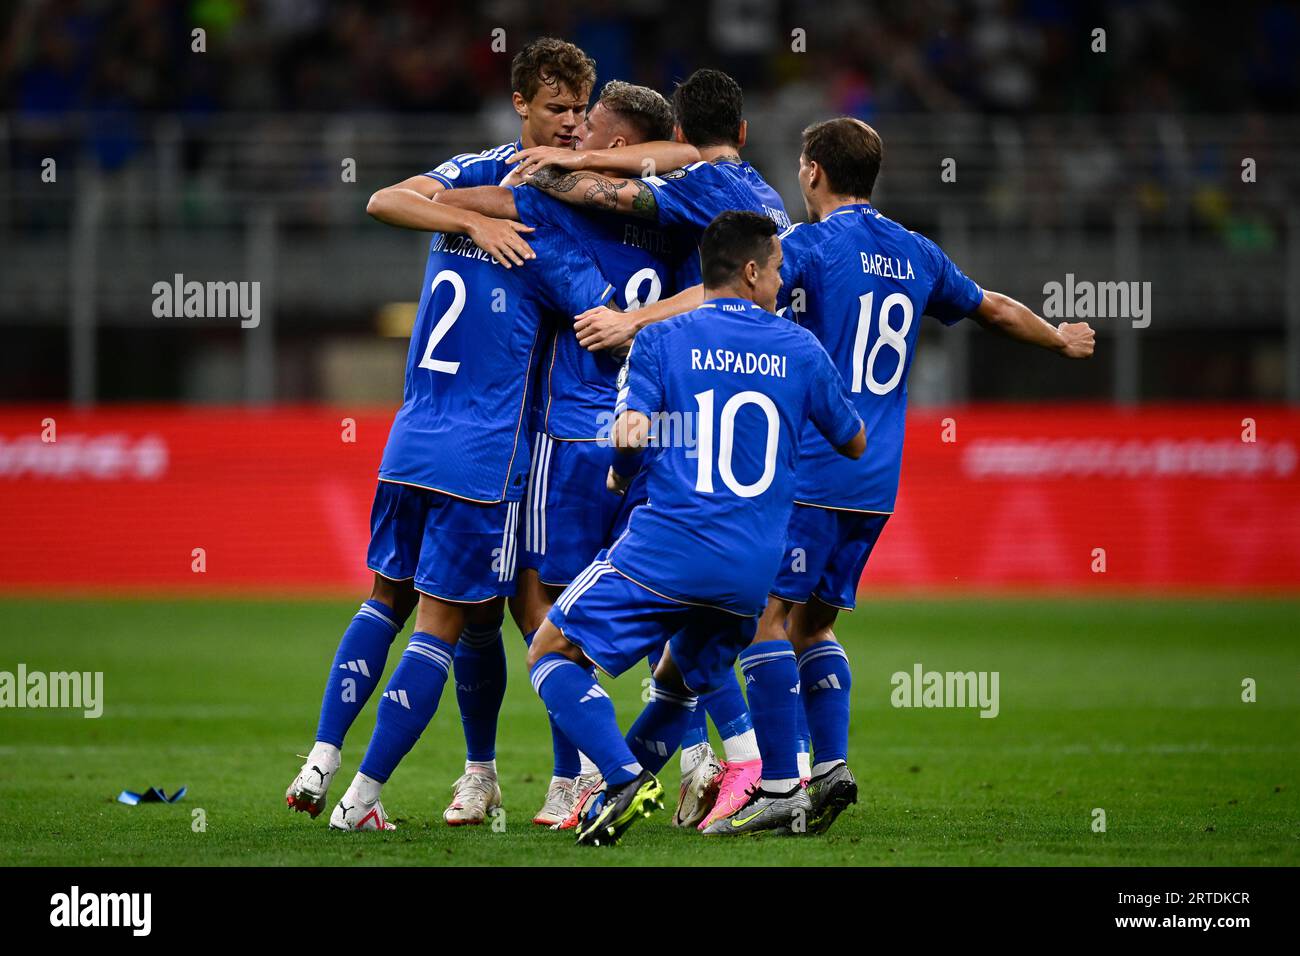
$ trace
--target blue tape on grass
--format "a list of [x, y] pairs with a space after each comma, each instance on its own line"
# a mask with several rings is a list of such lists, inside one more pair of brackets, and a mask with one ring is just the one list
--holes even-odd
[[187, 787], [183, 786], [169, 797], [163, 790], [157, 787], [152, 787], [143, 794], [124, 790], [117, 797], [118, 802], [133, 806], [143, 803], [151, 803], [155, 802], [170, 803], [176, 802], [183, 798], [187, 791]]

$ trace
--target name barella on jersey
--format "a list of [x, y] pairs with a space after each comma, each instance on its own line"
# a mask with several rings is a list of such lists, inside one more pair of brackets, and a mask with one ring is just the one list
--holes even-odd
[[529, 464], [526, 419], [529, 384], [549, 325], [609, 300], [610, 288], [593, 262], [560, 231], [541, 227], [527, 237], [538, 257], [521, 267], [505, 269], [462, 234], [437, 234], [432, 242], [407, 362], [403, 403], [394, 421], [380, 468], [380, 479], [423, 487], [473, 501], [489, 503], [519, 500], [524, 491]]
[[522, 149], [522, 142], [518, 141], [476, 153], [466, 153], [458, 154], [423, 175], [433, 179], [449, 189], [474, 187], [488, 185], [498, 185], [508, 175], [512, 167], [505, 161]]
[[[719, 161], [714, 163], [698, 162], [662, 175], [642, 179], [655, 194], [658, 221], [663, 225], [680, 227], [690, 232], [693, 245], [697, 247], [703, 232], [718, 214], [727, 210], [744, 210], [766, 215], [776, 223], [779, 231], [789, 228], [790, 221], [780, 197], [748, 162]], [[698, 255], [684, 257], [677, 281], [679, 288], [688, 288], [700, 283], [701, 277]]]
[[950, 326], [977, 309], [984, 292], [952, 263], [934, 242], [881, 215], [870, 203], [843, 206], [818, 223], [796, 225], [781, 235], [784, 258], [778, 308], [814, 334], [829, 353], [844, 380], [868, 433], [867, 453], [853, 462], [814, 442], [806, 441], [799, 466], [796, 502], [863, 511], [892, 512], [895, 505], [902, 457], [908, 376], [919, 334], [919, 316], [929, 314]]
[[[523, 223], [536, 226], [546, 225], [562, 231], [595, 262], [603, 275], [613, 284], [615, 300], [624, 311], [631, 311], [677, 293], [675, 278], [682, 258], [695, 255], [695, 243], [686, 235], [639, 218], [585, 211], [549, 196], [527, 185], [513, 189], [517, 213]], [[608, 351], [591, 352], [579, 344], [571, 323], [560, 323], [541, 365], [535, 429], [557, 439], [590, 440], [608, 436], [616, 393], [616, 378], [623, 362], [613, 359]]]
[[620, 573], [648, 589], [675, 600], [713, 606], [746, 616], [761, 611], [783, 553], [783, 535], [793, 503], [796, 464], [807, 421], [820, 434], [811, 439], [832, 449], [849, 443], [862, 424], [828, 355], [810, 332], [743, 299], [721, 298], [641, 331], [634, 341], [616, 410], [636, 410], [650, 417], [656, 441], [645, 455], [648, 502], [635, 510], [623, 535], [612, 545], [607, 559]]

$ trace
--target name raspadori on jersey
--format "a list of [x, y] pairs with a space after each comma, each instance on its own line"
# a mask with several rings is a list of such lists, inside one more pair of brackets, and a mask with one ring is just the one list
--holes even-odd
[[787, 356], [771, 353], [738, 352], [728, 349], [720, 348], [704, 350], [691, 348], [691, 369], [696, 370], [727, 372], [742, 374], [759, 374], [777, 378], [786, 378]]

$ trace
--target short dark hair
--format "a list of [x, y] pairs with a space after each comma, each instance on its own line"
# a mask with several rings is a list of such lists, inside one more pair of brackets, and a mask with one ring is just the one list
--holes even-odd
[[673, 94], [673, 106], [685, 140], [690, 144], [697, 147], [724, 145], [738, 146], [742, 119], [743, 94], [739, 84], [725, 72], [712, 69], [700, 69], [678, 85]]
[[837, 195], [870, 198], [883, 160], [883, 143], [877, 132], [865, 122], [849, 117], [839, 117], [810, 125], [802, 133], [802, 150], [806, 158], [817, 163], [825, 173], [829, 187]]
[[514, 57], [511, 64], [511, 87], [527, 100], [532, 100], [542, 84], [558, 93], [561, 87], [566, 87], [573, 93], [583, 97], [589, 96], [596, 79], [596, 62], [574, 44], [552, 37], [541, 37], [527, 44]]
[[664, 97], [653, 89], [617, 80], [606, 82], [599, 95], [599, 102], [635, 127], [646, 141], [667, 140], [671, 138], [674, 121], [672, 108]]
[[699, 248], [703, 282], [706, 287], [715, 288], [731, 281], [749, 261], [765, 263], [772, 254], [770, 239], [778, 233], [775, 222], [767, 216], [749, 211], [729, 210], [719, 214], [706, 229], [701, 239]]

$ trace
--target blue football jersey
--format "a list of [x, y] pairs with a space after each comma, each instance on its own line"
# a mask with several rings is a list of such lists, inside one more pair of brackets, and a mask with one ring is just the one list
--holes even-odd
[[608, 301], [610, 288], [593, 262], [560, 231], [543, 227], [528, 236], [538, 258], [507, 270], [460, 233], [434, 235], [408, 354], [403, 403], [392, 426], [380, 469], [380, 479], [410, 484], [473, 501], [490, 503], [519, 500], [525, 489], [529, 460], [526, 416], [532, 373], [540, 357], [545, 333], [554, 322]]
[[499, 185], [512, 169], [505, 161], [522, 149], [522, 142], [518, 141], [476, 153], [466, 153], [458, 154], [423, 175], [433, 179], [449, 189], [474, 187], [488, 185]]
[[977, 309], [984, 292], [954, 265], [935, 243], [883, 216], [868, 203], [843, 206], [820, 222], [794, 226], [781, 236], [784, 259], [778, 308], [817, 336], [843, 377], [867, 431], [867, 453], [853, 462], [807, 439], [801, 457], [796, 501], [802, 503], [865, 511], [893, 512], [901, 469], [908, 376], [919, 335], [920, 315], [930, 314], [949, 326]]
[[811, 439], [830, 448], [847, 444], [862, 426], [837, 371], [816, 338], [803, 328], [742, 299], [721, 298], [641, 331], [633, 342], [618, 398], [618, 411], [633, 409], [650, 417], [655, 441], [645, 455], [648, 501], [633, 512], [628, 527], [611, 548], [608, 560], [625, 576], [666, 597], [749, 615], [761, 611], [784, 552], [783, 533], [794, 501], [796, 464], [807, 421], [821, 434]]
[[[590, 257], [613, 286], [618, 307], [628, 312], [678, 292], [675, 279], [681, 259], [695, 256], [695, 243], [679, 232], [636, 217], [589, 212], [549, 196], [527, 185], [513, 189], [518, 217], [524, 224], [560, 229]], [[542, 363], [534, 428], [561, 440], [592, 440], [609, 434], [616, 393], [616, 380], [621, 364], [606, 351], [592, 352], [581, 346], [570, 322], [561, 322], [550, 342]]]
[[[716, 216], [726, 210], [752, 211], [769, 216], [781, 231], [790, 227], [790, 220], [780, 197], [748, 162], [724, 161], [712, 163], [701, 161], [660, 176], [647, 177], [643, 180], [655, 194], [658, 220], [663, 225], [680, 227], [692, 234], [696, 248], [704, 231]], [[679, 288], [688, 288], [702, 281], [698, 254], [684, 258], [677, 280]]]

